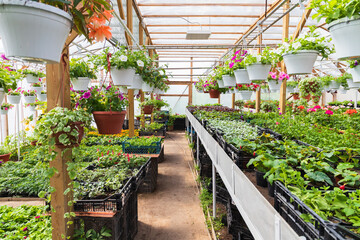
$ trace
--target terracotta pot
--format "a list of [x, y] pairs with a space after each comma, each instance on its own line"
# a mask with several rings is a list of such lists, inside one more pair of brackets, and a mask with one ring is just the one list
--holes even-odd
[[99, 111], [94, 111], [93, 114], [98, 130], [99, 134], [116, 134], [121, 133], [126, 113], [126, 111], [119, 112]]
[[309, 93], [307, 96], [303, 96], [303, 98], [307, 100], [308, 101], [309, 101], [311, 96], [310, 95]]
[[[60, 148], [70, 148], [79, 146], [84, 135], [84, 127], [81, 125], [84, 123], [80, 122], [74, 122], [69, 124], [71, 128], [70, 132], [75, 129], [76, 130], [78, 130], [79, 134], [78, 138], [77, 140], [75, 136], [70, 135], [70, 133], [60, 132], [53, 134], [53, 137], [55, 137], [55, 145]], [[69, 137], [72, 144], [68, 146], [63, 145], [59, 140], [59, 138], [61, 134], [67, 134]]]
[[299, 100], [300, 98], [299, 99], [299, 94], [298, 93], [294, 93], [293, 96], [294, 101], [295, 100]]
[[219, 91], [214, 89], [211, 89], [209, 90], [210, 98], [219, 98], [220, 94], [220, 92]]
[[209, 93], [209, 91], [204, 91], [204, 93]]
[[314, 103], [318, 103], [320, 101], [320, 97], [316, 96], [312, 96], [312, 99]]
[[152, 114], [154, 107], [151, 105], [145, 105], [144, 104], [143, 109], [144, 114]]
[[2, 163], [8, 162], [11, 154], [9, 153], [10, 154], [0, 155], [0, 161], [4, 162]]

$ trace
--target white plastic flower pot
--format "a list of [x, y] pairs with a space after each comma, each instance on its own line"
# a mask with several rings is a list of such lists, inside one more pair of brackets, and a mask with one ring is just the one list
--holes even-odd
[[42, 86], [38, 87], [36, 87], [32, 86], [31, 89], [35, 91], [36, 91], [37, 94], [41, 93], [42, 90], [43, 92], [43, 87]]
[[347, 82], [350, 89], [359, 89], [360, 87], [360, 82], [356, 83], [353, 82], [353, 79], [347, 79]]
[[134, 89], [134, 95], [138, 95], [140, 92], [140, 90], [138, 89]]
[[224, 88], [224, 84], [223, 80], [217, 80], [219, 88]]
[[287, 72], [287, 74], [292, 75], [297, 74], [295, 75], [304, 74], [308, 74], [312, 72], [313, 67], [318, 55], [318, 51], [302, 50], [294, 54], [292, 53], [284, 54], [283, 56], [284, 62], [286, 66]]
[[32, 84], [30, 83], [35, 83], [39, 82], [39, 78], [32, 75], [32, 74], [28, 74], [27, 73], [26, 78], [27, 83]]
[[87, 77], [78, 77], [80, 78], [72, 79], [71, 80], [73, 86], [73, 90], [78, 91], [87, 91], [88, 89], [89, 84], [91, 80]]
[[252, 95], [253, 91], [239, 91], [239, 96], [241, 100], [250, 100], [250, 99]]
[[250, 81], [262, 80], [266, 80], [268, 76], [271, 66], [270, 64], [253, 64], [248, 66], [247, 66], [246, 70], [247, 69]]
[[354, 68], [350, 68], [350, 70], [349, 71], [353, 78], [353, 82], [356, 83], [360, 82], [360, 65], [359, 65]]
[[36, 96], [24, 96], [24, 99], [25, 103], [34, 103], [36, 100]]
[[6, 115], [7, 114], [9, 110], [0, 109], [0, 114], [2, 115]]
[[0, 34], [4, 47], [6, 56], [20, 58], [27, 61], [55, 63], [60, 61], [61, 53], [72, 26], [72, 17], [65, 11], [49, 5], [32, 1], [14, 0], [0, 0]]
[[251, 82], [249, 78], [248, 71], [245, 69], [238, 69], [234, 71], [234, 74], [236, 79], [236, 83], [239, 84], [250, 84]]
[[293, 87], [291, 87], [287, 86], [286, 88], [286, 92], [289, 93], [293, 93], [295, 88]]
[[329, 86], [327, 87], [330, 89], [335, 89], [335, 90], [340, 88], [340, 83], [337, 82], [333, 80], [334, 81], [331, 81]]
[[37, 111], [36, 108], [36, 106], [28, 106], [28, 108], [27, 106], [28, 110], [33, 112]]
[[268, 85], [270, 90], [270, 92], [275, 92], [280, 91], [281, 86], [282, 82], [280, 80], [278, 83], [275, 81], [268, 81]]
[[3, 88], [0, 88], [0, 104], [2, 104], [2, 100], [3, 101], [5, 96], [5, 92]]
[[142, 76], [138, 74], [135, 74], [132, 82], [131, 86], [128, 87], [128, 89], [141, 89], [143, 84]]
[[47, 94], [45, 93], [46, 94], [41, 94], [41, 93], [37, 95], [40, 102], [41, 101], [46, 101], [47, 99]]
[[349, 89], [346, 89], [341, 86], [337, 91], [337, 93], [342, 94], [346, 94], [348, 90]]
[[156, 94], [164, 94], [164, 91], [159, 89], [154, 89], [153, 93], [154, 92]]
[[263, 89], [262, 87], [261, 92], [262, 93], [269, 93], [269, 90], [267, 89]]
[[21, 95], [8, 95], [8, 96], [7, 98], [9, 103], [12, 104], [18, 104], [20, 103]]
[[236, 86], [236, 81], [235, 77], [228, 75], [223, 75], [222, 78], [224, 83], [224, 87], [232, 87]]
[[360, 46], [359, 42], [360, 36], [360, 19], [352, 20], [347, 19], [349, 18], [344, 18], [333, 22], [329, 24], [329, 31], [335, 46], [336, 54], [335, 52], [336, 57], [340, 60], [355, 59], [360, 59]]
[[114, 85], [121, 86], [131, 86], [135, 75], [135, 69], [131, 68], [125, 69], [121, 69], [111, 68], [110, 72], [111, 72], [112, 79], [114, 83]]
[[143, 82], [142, 87], [142, 91], [145, 92], [151, 92], [155, 89], [154, 88], [150, 86], [150, 85], [145, 82]]

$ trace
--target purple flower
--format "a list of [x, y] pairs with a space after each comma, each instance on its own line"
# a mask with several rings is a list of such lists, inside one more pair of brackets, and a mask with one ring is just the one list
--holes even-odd
[[75, 106], [76, 109], [79, 105], [79, 102], [77, 102]]
[[4, 60], [9, 61], [11, 59], [6, 58], [5, 54], [1, 54], [1, 58]]
[[81, 96], [85, 99], [87, 99], [91, 97], [91, 93], [89, 92], [87, 92], [83, 94], [85, 95]]
[[23, 230], [23, 231], [27, 231], [28, 229], [26, 226]]
[[356, 60], [355, 59], [354, 66], [358, 66], [359, 64], [360, 63]]
[[109, 85], [110, 86], [106, 87], [106, 90], [108, 90], [113, 86]]
[[239, 59], [241, 60], [235, 60], [235, 62], [242, 62], [243, 59]]
[[231, 59], [232, 61], [236, 59], [236, 55], [234, 55]]

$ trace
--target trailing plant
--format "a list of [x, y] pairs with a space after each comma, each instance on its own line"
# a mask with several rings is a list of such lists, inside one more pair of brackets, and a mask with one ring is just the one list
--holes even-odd
[[20, 92], [25, 96], [35, 96], [36, 95], [36, 91], [32, 90], [28, 90], [28, 91], [23, 90], [23, 91]]
[[269, 75], [267, 79], [268, 83], [270, 81], [275, 81], [278, 85], [280, 80], [281, 83], [284, 79], [287, 80], [289, 79], [289, 75], [284, 72], [280, 72], [277, 76], [277, 73], [275, 72], [269, 72]]
[[15, 106], [9, 103], [2, 103], [0, 107], [1, 110], [5, 110], [5, 111], [10, 109], [14, 107]]
[[25, 68], [27, 69], [24, 69], [20, 72], [24, 75], [31, 75], [38, 78], [42, 78], [46, 76], [45, 75], [43, 72], [39, 71], [33, 71], [29, 69]]
[[76, 79], [80, 77], [86, 77], [90, 79], [97, 79], [95, 69], [90, 68], [89, 64], [83, 60], [79, 58], [72, 58], [69, 64], [70, 66], [70, 78], [72, 79]]
[[263, 51], [259, 54], [253, 54], [255, 55], [248, 54], [245, 59], [245, 63], [248, 67], [248, 65], [257, 64], [268, 64], [275, 65], [278, 61], [278, 56], [268, 47], [267, 47], [263, 49]]

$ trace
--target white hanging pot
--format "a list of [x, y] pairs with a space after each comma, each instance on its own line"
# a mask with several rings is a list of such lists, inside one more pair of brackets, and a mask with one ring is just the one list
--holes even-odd
[[5, 96], [5, 92], [3, 88], [0, 88], [0, 105], [1, 105], [3, 100]]
[[164, 91], [159, 89], [154, 89], [153, 93], [154, 92], [156, 94], [164, 94]]
[[25, 103], [34, 103], [36, 99], [36, 96], [24, 96], [24, 99]]
[[142, 87], [143, 82], [142, 77], [141, 75], [137, 74], [135, 74], [131, 85], [127, 88], [130, 89], [141, 89]]
[[140, 90], [138, 89], [134, 89], [134, 95], [138, 95], [140, 92]]
[[353, 82], [353, 79], [347, 79], [347, 82], [350, 89], [359, 89], [360, 87], [360, 82], [356, 83]]
[[150, 85], [145, 82], [143, 82], [142, 87], [142, 91], [145, 92], [151, 92], [155, 89], [154, 88], [150, 86]]
[[239, 91], [239, 96], [241, 100], [250, 100], [250, 99], [252, 95], [253, 91]]
[[43, 87], [42, 86], [38, 87], [36, 87], [32, 86], [31, 89], [35, 91], [36, 91], [37, 94], [41, 93], [42, 90], [43, 92]]
[[37, 95], [40, 102], [41, 101], [46, 101], [47, 97], [47, 94], [46, 93], [44, 94], [41, 93]]
[[2, 109], [0, 109], [0, 114], [2, 115], [6, 115], [8, 113], [9, 109], [8, 110]]
[[36, 106], [30, 105], [28, 106], [27, 106], [29, 110], [33, 112], [37, 111], [36, 108]]
[[293, 93], [295, 88], [293, 87], [291, 87], [287, 86], [286, 88], [286, 92], [289, 93]]
[[121, 86], [131, 86], [135, 75], [135, 69], [131, 68], [125, 69], [119, 69], [121, 70], [112, 67], [110, 71], [111, 71], [111, 76], [114, 83], [114, 85]]
[[282, 82], [280, 81], [278, 81], [278, 83], [275, 81], [268, 81], [268, 85], [271, 92], [275, 92], [280, 91], [281, 86]]
[[89, 84], [91, 80], [87, 77], [79, 77], [77, 78], [71, 79], [71, 81], [73, 85], [73, 90], [78, 91], [87, 91], [88, 89]]
[[235, 77], [228, 75], [223, 75], [222, 78], [224, 83], [224, 87], [232, 87], [236, 86], [236, 82]]
[[360, 65], [359, 65], [354, 68], [350, 68], [350, 70], [349, 71], [353, 78], [353, 82], [356, 83], [360, 82]]
[[32, 84], [30, 83], [35, 83], [39, 82], [39, 78], [32, 75], [32, 74], [28, 74], [27, 73], [26, 78], [27, 83]]
[[219, 88], [224, 88], [224, 84], [223, 80], [217, 80]]
[[236, 83], [239, 84], [250, 84], [251, 82], [249, 78], [248, 71], [245, 69], [238, 69], [234, 71], [234, 74], [236, 79]]
[[291, 75], [298, 74], [308, 74], [312, 72], [313, 67], [318, 55], [318, 51], [306, 50], [301, 50], [294, 54], [292, 53], [284, 54], [283, 56], [284, 62], [286, 66], [287, 72], [287, 74]]
[[334, 81], [331, 81], [329, 86], [327, 87], [330, 89], [335, 89], [335, 90], [340, 88], [340, 83], [337, 82], [333, 80]]
[[263, 89], [262, 87], [261, 92], [262, 93], [269, 93], [269, 90], [267, 89]]
[[345, 89], [345, 88], [341, 86], [337, 91], [337, 93], [342, 94], [346, 94], [348, 90], [349, 89]]
[[248, 65], [246, 68], [248, 72], [249, 78], [251, 81], [262, 80], [266, 80], [268, 76], [271, 66], [270, 64], [261, 64], [255, 63], [257, 64]]
[[20, 103], [21, 95], [8, 95], [7, 98], [9, 103], [12, 104], [18, 104]]
[[333, 22], [329, 23], [329, 31], [335, 46], [336, 54], [335, 52], [336, 57], [340, 60], [355, 59], [360, 59], [360, 47], [359, 43], [360, 35], [360, 19], [352, 20], [347, 19], [349, 18], [344, 18]]
[[49, 5], [32, 1], [14, 0], [0, 0], [0, 34], [4, 47], [6, 56], [20, 58], [27, 61], [55, 63], [60, 62], [61, 53], [72, 26], [72, 17], [65, 11]]

